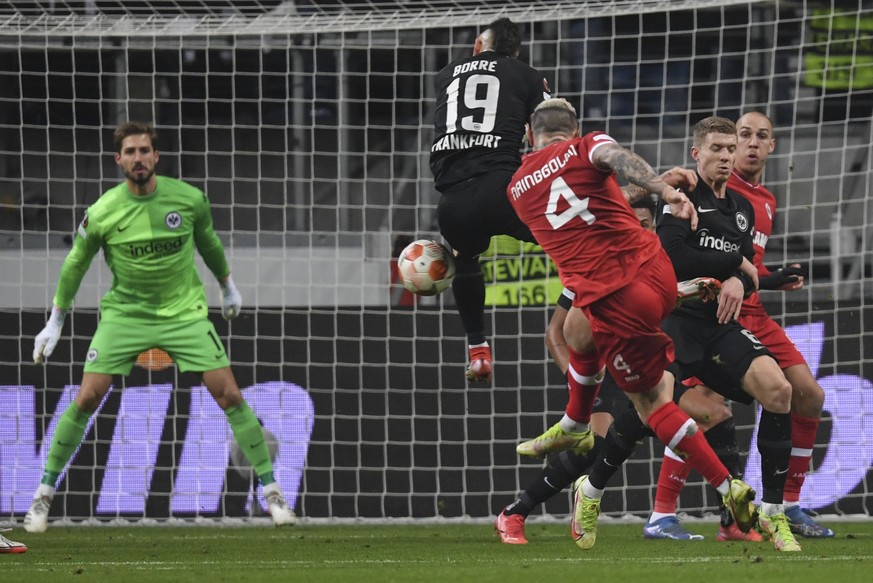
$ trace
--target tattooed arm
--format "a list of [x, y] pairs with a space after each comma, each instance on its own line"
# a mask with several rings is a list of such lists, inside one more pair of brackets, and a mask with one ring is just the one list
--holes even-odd
[[[664, 201], [670, 205], [673, 216], [691, 220], [692, 229], [696, 228], [697, 218], [695, 209], [684, 194], [669, 184], [667, 180], [673, 181], [671, 177], [658, 176], [649, 164], [641, 157], [615, 143], [608, 143], [595, 148], [591, 155], [593, 164], [600, 170], [615, 172], [628, 182], [646, 191], [659, 194]], [[674, 169], [665, 174], [673, 174]]]
[[[696, 188], [697, 180], [697, 174], [695, 171], [679, 167], [674, 167], [660, 175], [660, 176], [668, 185], [686, 192], [690, 192]], [[623, 193], [629, 204], [633, 204], [651, 194], [649, 191], [642, 187], [634, 184], [628, 184], [621, 188]]]

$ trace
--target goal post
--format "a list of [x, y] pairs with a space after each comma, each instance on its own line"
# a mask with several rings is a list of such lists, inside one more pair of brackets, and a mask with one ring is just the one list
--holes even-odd
[[[228, 325], [212, 310], [240, 386], [275, 442], [277, 476], [304, 519], [431, 519], [488, 520], [538, 475], [542, 462], [517, 458], [514, 447], [559, 420], [567, 398], [559, 371], [549, 360], [543, 341], [557, 275], [536, 250], [518, 248], [481, 258], [491, 291], [486, 319], [496, 361], [493, 386], [466, 385], [464, 335], [451, 293], [417, 300], [402, 292], [391, 268], [395, 255], [410, 239], [439, 237], [435, 211], [439, 199], [429, 170], [435, 73], [450, 61], [470, 53], [476, 35], [492, 19], [505, 15], [524, 25], [522, 59], [544, 72], [554, 93], [575, 103], [584, 130], [603, 129], [662, 171], [675, 165], [690, 167], [690, 127], [713, 113], [734, 119], [747, 110], [765, 111], [773, 120], [777, 142], [763, 179], [780, 203], [766, 264], [802, 263], [811, 274], [803, 291], [763, 295], [768, 310], [786, 328], [826, 393], [825, 410], [801, 504], [827, 514], [869, 516], [873, 498], [873, 444], [867, 427], [873, 414], [873, 254], [871, 120], [873, 116], [873, 8], [866, 2], [695, 0], [623, 0], [604, 2], [272, 0], [125, 3], [127, 2], [8, 2], [0, 11], [0, 397], [0, 518], [20, 519], [28, 508], [57, 418], [76, 390], [102, 295], [112, 276], [97, 256], [80, 290], [57, 350], [45, 366], [31, 364], [32, 340], [43, 326], [63, 259], [85, 209], [121, 178], [111, 158], [111, 132], [120, 121], [139, 119], [156, 123], [161, 156], [157, 172], [186, 180], [206, 191], [244, 303], [242, 316]], [[160, 352], [149, 352], [104, 401], [59, 488], [51, 517], [73, 521], [232, 520], [263, 517], [263, 507], [251, 499], [251, 475], [232, 460], [231, 432], [197, 377], [179, 373]], [[604, 514], [645, 516], [651, 507], [663, 448], [649, 440], [628, 461], [603, 500]], [[747, 480], [760, 483], [751, 407], [733, 406]], [[680, 499], [680, 510], [696, 516], [715, 511], [715, 498], [700, 478], [691, 477]], [[567, 517], [569, 498], [559, 494], [536, 512], [549, 520]], [[220, 305], [218, 287], [200, 264], [212, 307]]]

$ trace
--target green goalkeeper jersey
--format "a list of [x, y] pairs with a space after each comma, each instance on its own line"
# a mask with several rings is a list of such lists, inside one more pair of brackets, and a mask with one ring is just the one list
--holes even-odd
[[69, 309], [95, 254], [101, 249], [113, 276], [111, 287], [100, 302], [101, 320], [110, 321], [125, 318], [191, 320], [207, 317], [206, 292], [195, 267], [194, 250], [195, 246], [209, 269], [220, 280], [230, 274], [223, 247], [214, 230], [209, 202], [202, 191], [180, 180], [157, 175], [157, 187], [153, 193], [142, 197], [132, 193], [125, 182], [107, 191], [88, 209], [77, 231], [72, 249], [63, 263], [54, 302], [60, 308]]

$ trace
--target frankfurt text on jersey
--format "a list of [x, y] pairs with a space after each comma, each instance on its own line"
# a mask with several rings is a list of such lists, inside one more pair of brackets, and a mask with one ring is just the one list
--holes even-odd
[[474, 147], [497, 148], [502, 136], [487, 134], [449, 134], [437, 141], [432, 147], [432, 152], [436, 152], [446, 150], [453, 150], [466, 149]]

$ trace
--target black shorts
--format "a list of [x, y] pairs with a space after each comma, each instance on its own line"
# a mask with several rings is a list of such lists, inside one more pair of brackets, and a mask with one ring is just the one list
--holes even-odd
[[769, 350], [750, 332], [734, 321], [727, 324], [711, 323], [697, 319], [684, 317], [674, 313], [669, 315], [662, 323], [662, 328], [674, 342], [677, 360], [670, 367], [679, 380], [691, 377], [697, 377], [713, 390], [731, 400], [746, 404], [752, 403], [755, 399], [742, 389], [742, 379], [755, 358], [765, 355], [773, 357]]
[[607, 372], [602, 382], [592, 410], [593, 413], [608, 413], [615, 417], [619, 415], [633, 405], [622, 390], [618, 386], [612, 378]]
[[525, 242], [536, 242], [529, 229], [518, 217], [507, 197], [506, 190], [514, 172], [507, 170], [495, 170], [452, 186], [443, 191], [438, 205], [437, 214], [440, 232], [454, 250], [463, 255], [472, 257], [485, 252], [493, 235], [508, 235]]

